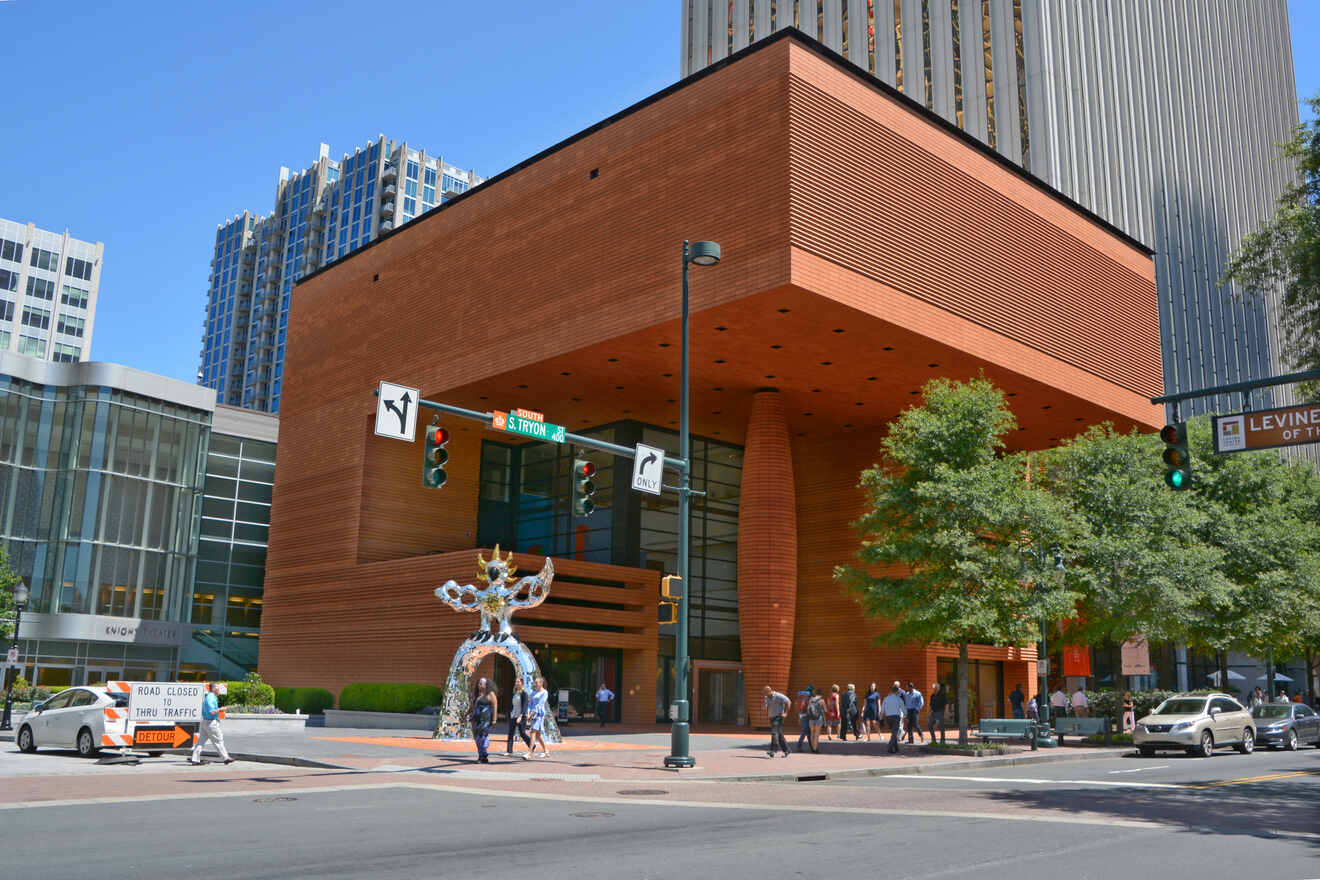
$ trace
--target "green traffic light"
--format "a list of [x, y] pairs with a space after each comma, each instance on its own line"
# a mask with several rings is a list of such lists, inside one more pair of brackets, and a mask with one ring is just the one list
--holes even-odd
[[1185, 472], [1181, 470], [1172, 470], [1166, 473], [1166, 482], [1171, 488], [1178, 489], [1183, 488], [1186, 477]]

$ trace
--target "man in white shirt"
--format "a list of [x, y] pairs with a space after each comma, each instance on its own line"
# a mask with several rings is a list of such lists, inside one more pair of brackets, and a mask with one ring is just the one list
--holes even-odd
[[901, 695], [901, 689], [896, 681], [891, 687], [891, 692], [882, 700], [881, 713], [890, 727], [891, 735], [887, 753], [892, 754], [897, 754], [901, 752], [899, 744], [900, 738], [900, 724], [906, 713], [905, 701]]
[[1090, 710], [1085, 691], [1080, 684], [1072, 697], [1071, 703], [1074, 715], [1079, 718], [1087, 718]]
[[789, 752], [783, 732], [783, 726], [791, 702], [787, 696], [774, 690], [771, 686], [767, 685], [763, 689], [764, 702], [771, 727], [771, 735], [768, 753], [772, 759], [777, 749], [781, 749], [783, 757], [788, 757]]
[[609, 713], [610, 705], [614, 698], [614, 694], [602, 681], [595, 696], [596, 702], [596, 712], [601, 727], [605, 726], [607, 714]]
[[1050, 701], [1053, 712], [1053, 717], [1057, 718], [1067, 715], [1068, 698], [1061, 685], [1050, 695]]

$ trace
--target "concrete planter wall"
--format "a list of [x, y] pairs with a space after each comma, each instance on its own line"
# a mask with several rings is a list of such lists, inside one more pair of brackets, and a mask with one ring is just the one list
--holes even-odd
[[246, 736], [254, 735], [300, 733], [305, 729], [308, 715], [304, 714], [265, 714], [227, 713], [221, 724], [221, 728], [226, 738], [231, 735]]
[[383, 729], [434, 730], [436, 723], [436, 715], [377, 712], [335, 709], [325, 709], [325, 727], [337, 727]]

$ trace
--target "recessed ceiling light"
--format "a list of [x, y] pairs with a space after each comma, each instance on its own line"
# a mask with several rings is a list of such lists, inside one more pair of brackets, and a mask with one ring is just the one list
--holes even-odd
[[824, 361], [819, 363], [821, 364], [819, 365], [826, 366], [832, 365], [832, 361]]
[[722, 411], [712, 411], [711, 415], [718, 415], [722, 414]]
[[480, 400], [484, 401], [488, 400], [488, 397], [484, 395], [479, 397]]
[[721, 432], [718, 430], [716, 430], [712, 432], [712, 434], [717, 436], [720, 435]]
[[763, 377], [766, 379], [775, 379], [777, 375], [773, 374], [768, 374]]
[[714, 391], [719, 392], [724, 390], [725, 389], [721, 386], [717, 386], [713, 388]]
[[1052, 404], [1047, 404], [1042, 406], [1042, 410], [1048, 410], [1052, 408]]
[[1077, 417], [1073, 420], [1076, 422], [1080, 422], [1084, 421], [1084, 417]]
[[572, 397], [571, 400], [573, 402], [581, 402], [582, 398], [578, 397]]
[[614, 390], [624, 390], [624, 386], [620, 385], [616, 385]]
[[845, 428], [850, 428], [854, 426], [850, 423], [846, 423], [842, 426]]
[[720, 325], [722, 326], [716, 326], [715, 329], [716, 331], [721, 332], [727, 331], [728, 327]]
[[671, 343], [665, 342], [661, 342], [663, 343], [659, 343], [659, 347], [666, 348], [671, 346]]
[[803, 416], [810, 416], [814, 415], [814, 413], [809, 411], [803, 413]]
[[563, 376], [570, 376], [572, 372], [568, 371], [562, 371], [561, 374]]
[[676, 400], [671, 398], [666, 400], [669, 403], [674, 403], [675, 401]]
[[840, 334], [845, 332], [844, 328], [835, 328], [832, 332], [837, 333], [835, 334]]
[[881, 349], [884, 351], [893, 351], [895, 347], [891, 346], [885, 346]]
[[782, 349], [783, 346], [779, 344], [771, 344], [770, 348], [775, 350]]
[[618, 358], [616, 357], [611, 357], [607, 359], [607, 361], [613, 363], [618, 362]]
[[1018, 393], [1019, 392], [1010, 392], [1006, 395], [1009, 397], [1016, 397]]
[[911, 395], [917, 395], [921, 392], [918, 390], [913, 390], [908, 393]]
[[929, 363], [928, 366], [930, 368], [938, 368], [940, 364], [936, 363]]
[[628, 409], [624, 409], [621, 411], [625, 414], [630, 414], [632, 410]]
[[781, 314], [785, 314], [790, 312], [790, 309], [786, 308], [779, 308], [777, 311]]
[[855, 402], [855, 406], [859, 406], [859, 407], [864, 405], [863, 402], [857, 401], [859, 402]]
[[725, 363], [725, 359], [716, 359], [713, 363], [721, 364]]
[[870, 381], [875, 381], [879, 378], [876, 376], [870, 376], [865, 380]]
[[661, 375], [665, 378], [672, 378], [673, 374], [671, 373], [664, 373]]
[[528, 385], [524, 383], [525, 384], [520, 384], [516, 387], [520, 389], [524, 389], [528, 388]]

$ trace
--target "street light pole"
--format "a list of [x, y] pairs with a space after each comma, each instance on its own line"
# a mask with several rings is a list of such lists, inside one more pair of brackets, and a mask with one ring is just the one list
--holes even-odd
[[706, 241], [691, 242], [684, 240], [682, 256], [681, 362], [680, 414], [679, 437], [681, 466], [678, 509], [678, 571], [683, 587], [678, 607], [675, 655], [675, 711], [671, 729], [671, 754], [664, 759], [664, 767], [691, 768], [696, 764], [690, 753], [690, 703], [688, 699], [689, 632], [690, 558], [690, 533], [691, 463], [689, 417], [690, 357], [690, 336], [688, 263], [704, 266], [716, 265], [722, 257], [718, 243]]
[[[19, 630], [21, 622], [21, 616], [29, 596], [29, 591], [26, 583], [21, 580], [14, 586], [13, 593], [15, 612], [15, 619], [12, 643], [10, 647], [16, 651], [19, 643]], [[12, 682], [16, 677], [11, 669], [7, 669], [5, 677], [5, 696], [3, 712], [3, 716], [0, 720], [0, 730], [7, 731], [12, 730]]]

